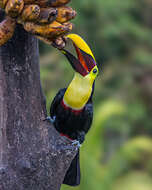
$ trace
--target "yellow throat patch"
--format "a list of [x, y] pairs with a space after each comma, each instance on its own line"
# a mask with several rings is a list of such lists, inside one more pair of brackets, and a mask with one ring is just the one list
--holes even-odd
[[63, 102], [64, 100], [65, 105], [66, 105], [71, 108], [75, 110], [78, 110], [83, 109], [83, 108], [89, 99], [91, 95], [93, 82], [95, 80], [91, 80], [90, 75], [85, 76], [87, 77], [82, 77], [80, 74], [76, 73], [73, 79], [67, 89], [64, 95]]

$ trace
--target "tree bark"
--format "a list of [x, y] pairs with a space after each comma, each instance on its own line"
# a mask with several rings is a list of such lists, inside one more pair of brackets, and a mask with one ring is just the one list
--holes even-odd
[[43, 95], [40, 82], [39, 61], [38, 42], [34, 37], [23, 30], [21, 26], [17, 25], [13, 38], [6, 44], [0, 48], [0, 190], [59, 190], [67, 170], [72, 160], [76, 154], [77, 148], [72, 145], [70, 140], [60, 136], [58, 133], [50, 123], [43, 120], [47, 116], [45, 103], [45, 99]]

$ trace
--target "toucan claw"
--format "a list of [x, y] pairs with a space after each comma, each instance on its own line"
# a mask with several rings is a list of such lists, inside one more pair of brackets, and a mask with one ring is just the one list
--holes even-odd
[[53, 118], [49, 116], [48, 115], [44, 121], [47, 120], [48, 121], [52, 124], [54, 124], [56, 117], [57, 116], [53, 116]]
[[72, 145], [77, 146], [79, 149], [81, 146], [81, 145], [79, 141], [77, 140], [73, 140], [72, 143]]

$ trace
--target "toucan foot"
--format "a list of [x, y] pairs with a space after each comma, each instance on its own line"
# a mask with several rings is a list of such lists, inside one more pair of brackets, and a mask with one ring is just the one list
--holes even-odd
[[81, 145], [79, 141], [77, 140], [73, 140], [72, 143], [72, 145], [77, 146], [79, 149], [81, 146]]
[[49, 116], [47, 116], [45, 120], [49, 121], [51, 124], [54, 124], [56, 117], [57, 116], [53, 116], [53, 118]]

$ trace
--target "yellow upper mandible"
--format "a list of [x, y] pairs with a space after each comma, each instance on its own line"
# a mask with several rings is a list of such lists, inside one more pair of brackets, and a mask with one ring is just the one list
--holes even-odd
[[88, 54], [91, 55], [94, 60], [95, 60], [95, 58], [90, 48], [87, 44], [79, 35], [72, 33], [65, 36], [70, 39], [71, 39], [76, 46], [83, 51]]

